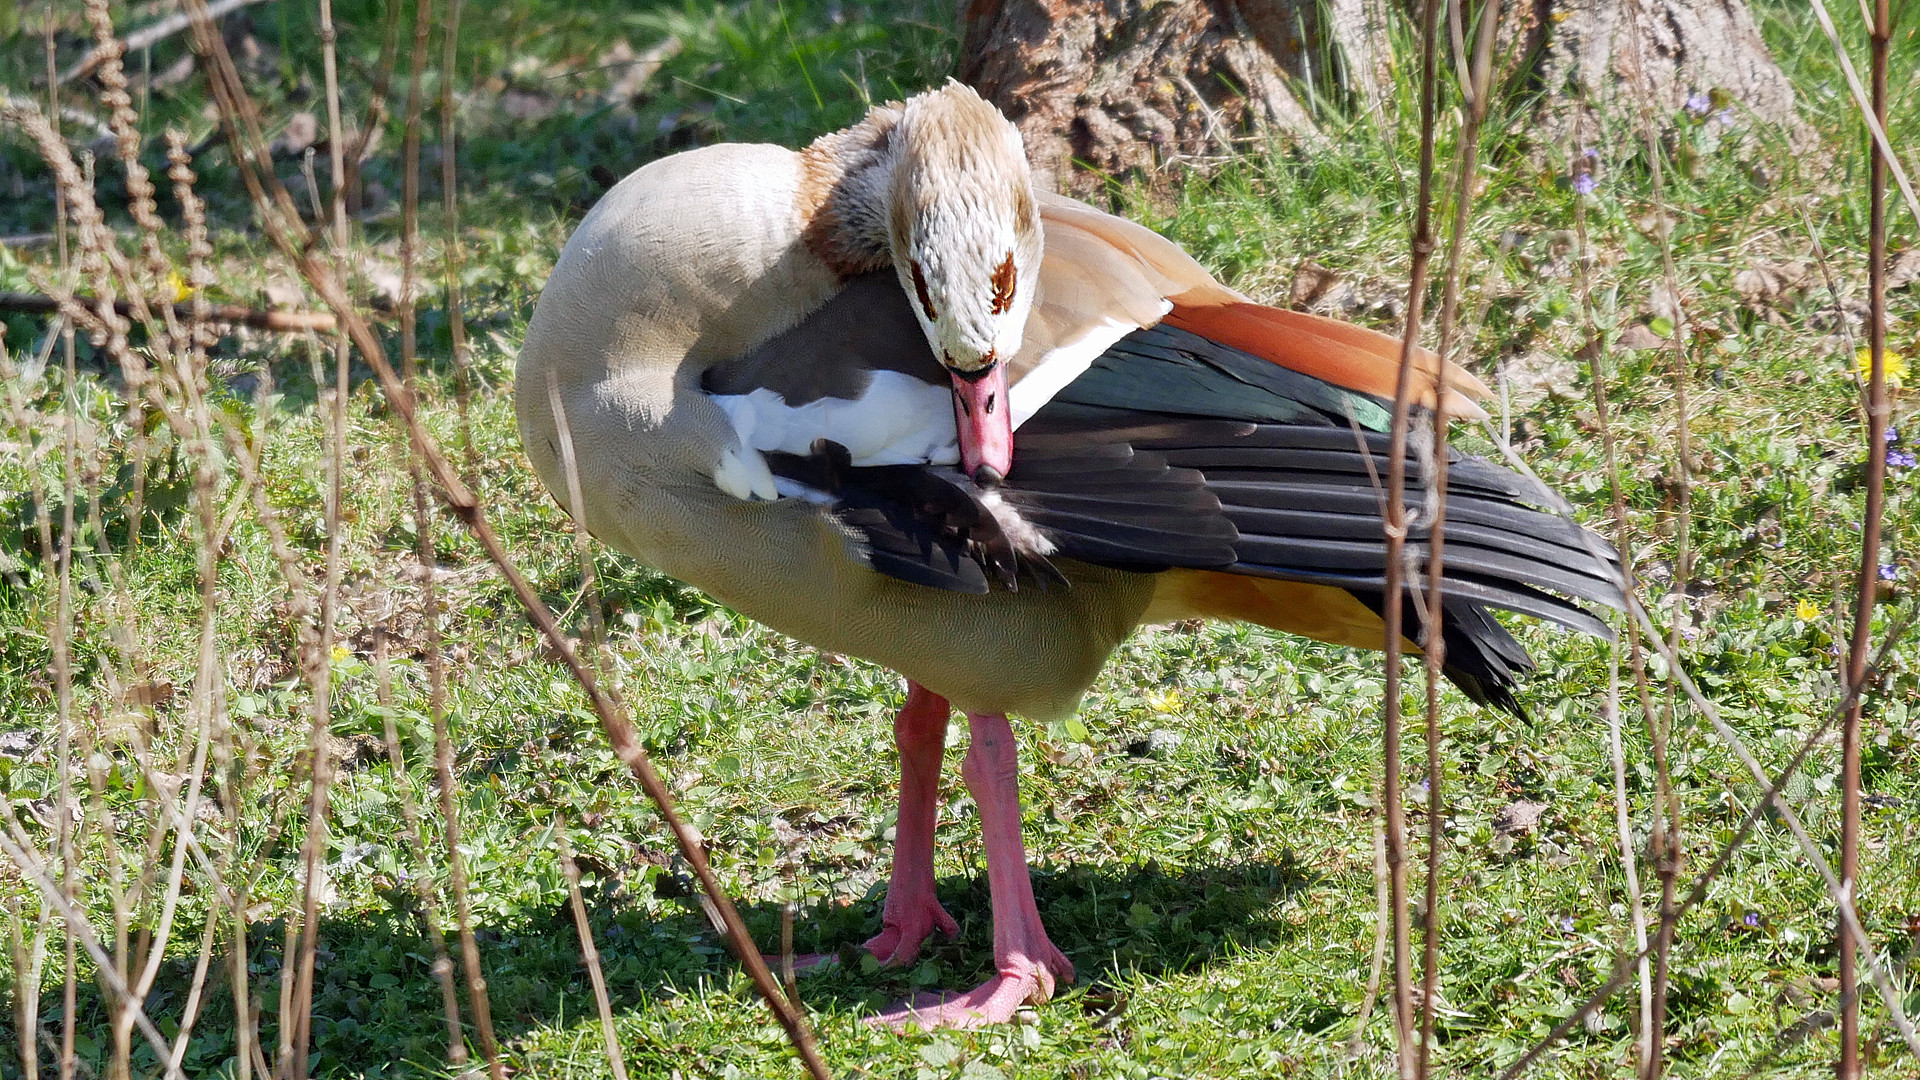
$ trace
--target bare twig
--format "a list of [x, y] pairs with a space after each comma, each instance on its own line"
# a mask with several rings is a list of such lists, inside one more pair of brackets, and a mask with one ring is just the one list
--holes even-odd
[[448, 14], [444, 31], [439, 102], [441, 129], [441, 174], [445, 238], [443, 250], [447, 312], [464, 464], [470, 478], [478, 473], [478, 452], [474, 442], [470, 415], [471, 377], [460, 277], [463, 255], [458, 206], [455, 82], [461, 7], [461, 0], [448, 0]]
[[[1857, 689], [1865, 683], [1874, 606], [1876, 602], [1887, 462], [1886, 435], [1891, 410], [1886, 384], [1887, 275], [1886, 204], [1889, 155], [1878, 142], [1870, 150], [1868, 263], [1869, 277], [1868, 341], [1870, 368], [1867, 390], [1867, 480], [1856, 600], [1847, 668], [1847, 685], [1856, 688], [1850, 697], [1842, 725], [1842, 841], [1840, 887], [1845, 899], [1857, 902], [1860, 866], [1862, 693]], [[1838, 966], [1841, 1036], [1838, 1080], [1857, 1080], [1861, 1075], [1857, 945], [1843, 925], [1839, 933]], [[1887, 122], [1888, 56], [1893, 23], [1888, 0], [1874, 0], [1871, 42], [1872, 118], [1882, 130]]]
[[1419, 345], [1428, 266], [1434, 245], [1431, 221], [1431, 197], [1434, 168], [1435, 116], [1439, 91], [1437, 38], [1440, 0], [1425, 0], [1422, 23], [1421, 146], [1415, 218], [1410, 239], [1411, 263], [1406, 315], [1390, 434], [1385, 515], [1386, 561], [1383, 597], [1385, 693], [1382, 726], [1387, 857], [1394, 928], [1395, 1014], [1399, 1073], [1406, 1080], [1415, 1075], [1417, 1055], [1412, 1001], [1411, 933], [1407, 892], [1407, 854], [1401, 754], [1401, 662], [1405, 598], [1407, 525], [1405, 503], [1407, 443], [1413, 388], [1413, 360]]
[[[1607, 704], [1610, 755], [1615, 769], [1616, 827], [1620, 836], [1622, 872], [1628, 895], [1630, 917], [1640, 958], [1636, 962], [1640, 992], [1640, 1067], [1648, 1070], [1656, 1056], [1655, 1045], [1662, 1037], [1664, 984], [1656, 987], [1648, 957], [1647, 919], [1641, 891], [1625, 785], [1625, 762], [1619, 722], [1619, 644], [1612, 645]], [[1584, 195], [1575, 202], [1575, 233], [1578, 244], [1573, 263], [1586, 337], [1585, 353], [1589, 366], [1596, 417], [1610, 487], [1615, 528], [1615, 544], [1621, 560], [1623, 589], [1631, 589], [1635, 578], [1616, 438], [1612, 429], [1605, 370], [1606, 344], [1598, 319], [1588, 267], [1591, 256]], [[1637, 626], [1628, 623], [1628, 655], [1645, 723], [1654, 745], [1656, 759], [1664, 776], [1664, 735], [1653, 706]], [[1657, 792], [1650, 843], [1654, 852], [1665, 853], [1664, 796]], [[1663, 912], [1671, 909], [1673, 872], [1663, 874]], [[1577, 160], [1583, 153], [1577, 122], [1573, 157]], [[1662, 932], [1669, 932], [1671, 921], [1662, 923]]]
[[448, 1042], [448, 1060], [462, 1066], [469, 1060], [464, 1040], [452, 962], [446, 949], [445, 936], [425, 836], [402, 749], [392, 703], [387, 631], [384, 622], [374, 627], [374, 658], [377, 702], [384, 708], [383, 733], [390, 766], [399, 794], [404, 833], [418, 871], [413, 877], [433, 954], [431, 971], [440, 987]]
[[[1764, 783], [1763, 793], [1752, 802], [1735, 832], [1708, 867], [1694, 878], [1686, 896], [1669, 910], [1663, 912], [1659, 933], [1670, 937], [1673, 928], [1706, 894], [1710, 885], [1726, 867], [1751, 834], [1768, 806], [1785, 807], [1781, 793], [1843, 714], [1848, 703], [1842, 701], [1821, 724], [1808, 734], [1776, 780]], [[1502, 1080], [1513, 1080], [1570, 1033], [1624, 985], [1632, 970], [1647, 959], [1653, 946], [1643, 945], [1637, 954], [1619, 953], [1609, 978], [1578, 1007], [1499, 1075]], [[1910, 622], [1895, 627], [1884, 643], [1875, 664], [1883, 663]]]
[[204, 988], [215, 946], [219, 920], [217, 911], [210, 910], [204, 922], [202, 938], [188, 992], [183, 1008], [169, 1061], [169, 1067], [177, 1071], [183, 1061], [198, 1018]]
[[1830, 14], [1822, 0], [1811, 0], [1813, 9], [1834, 50], [1859, 111], [1879, 152], [1877, 156], [1884, 160], [1916, 223], [1920, 226], [1920, 201], [1900, 160], [1893, 150], [1884, 125], [1867, 91], [1862, 85]]
[[[128, 34], [115, 51], [100, 47], [91, 48], [66, 70], [57, 76], [57, 83], [64, 84], [89, 74], [108, 60], [110, 55], [115, 57], [144, 50], [188, 28], [191, 24], [192, 16], [183, 10]], [[218, 19], [263, 0], [217, 0], [209, 6], [209, 18]]]
[[[477, 1035], [492, 1080], [506, 1080], [499, 1054], [477, 940], [474, 936], [464, 856], [459, 843], [461, 833], [453, 769], [454, 755], [445, 713], [445, 670], [439, 614], [434, 592], [433, 569], [437, 563], [432, 506], [425, 473], [417, 457], [408, 463], [412, 481], [417, 555], [422, 575], [423, 613], [429, 674], [429, 710], [435, 737], [435, 761], [448, 862], [465, 980]], [[401, 380], [410, 398], [418, 394], [415, 287], [419, 242], [419, 155], [424, 72], [428, 61], [433, 0], [416, 0], [412, 47], [404, 121], [400, 320]]]
[[1346, 1051], [1346, 1059], [1349, 1063], [1358, 1057], [1364, 1044], [1364, 1037], [1380, 988], [1389, 938], [1388, 928], [1391, 918], [1385, 847], [1384, 824], [1375, 828], [1373, 840], [1376, 906], [1374, 943], [1368, 977], [1352, 1035]]
[[[1433, 379], [1432, 444], [1428, 474], [1426, 616], [1422, 641], [1426, 678], [1426, 746], [1428, 853], [1424, 893], [1422, 982], [1417, 1077], [1429, 1077], [1439, 988], [1440, 946], [1440, 874], [1445, 844], [1445, 804], [1442, 797], [1444, 775], [1440, 705], [1446, 655], [1444, 637], [1444, 535], [1449, 460], [1446, 373], [1450, 361], [1479, 146], [1479, 132], [1490, 108], [1491, 60], [1501, 0], [1484, 0], [1469, 69], [1463, 41], [1455, 41], [1467, 111], [1458, 142], [1452, 222], [1438, 335], [1438, 360]], [[1451, 24], [1461, 27], [1463, 0], [1450, 0]]]
[[623, 710], [599, 686], [593, 674], [506, 551], [482, 507], [420, 422], [413, 395], [404, 387], [369, 325], [361, 319], [335, 274], [308, 249], [306, 227], [296, 215], [272, 213], [270, 209], [289, 199], [269, 169], [264, 178], [256, 163], [267, 160], [252, 102], [240, 87], [224, 45], [205, 18], [205, 0], [185, 0], [196, 14], [195, 47], [209, 60], [223, 123], [249, 192], [268, 227], [269, 236], [339, 318], [361, 356], [372, 367], [398, 423], [405, 425], [414, 449], [440, 487], [442, 499], [485, 550], [544, 639], [585, 691], [617, 756], [629, 767], [660, 811], [683, 854], [726, 924], [728, 943], [783, 1026], [813, 1077], [823, 1080], [830, 1075], [803, 1016], [785, 999], [710, 866], [698, 833], [681, 818]]
[[580, 871], [574, 859], [566, 834], [566, 823], [564, 817], [556, 817], [555, 835], [558, 854], [568, 883], [570, 907], [581, 946], [583, 960], [587, 967], [599, 1014], [610, 1067], [615, 1080], [628, 1080], [616, 1030], [612, 1010], [598, 953], [580, 887]]
[[[89, 954], [96, 966], [96, 976], [116, 1002], [131, 1013], [133, 1027], [138, 1029], [158, 1057], [169, 1062], [164, 1073], [169, 1079], [183, 1075], [170, 1065], [170, 1050], [159, 1031], [131, 995], [130, 989], [120, 974], [115, 959], [102, 946], [82, 912], [68, 899], [62, 886], [55, 881], [29, 847], [15, 840], [19, 829], [10, 804], [0, 799], [0, 810], [7, 819], [8, 830], [0, 833], [0, 849], [40, 890], [44, 898], [59, 911], [73, 940]], [[74, 1056], [71, 1047], [62, 1046], [62, 1067], [65, 1072]]]
[[386, 4], [387, 14], [380, 53], [358, 135], [345, 157], [345, 176], [344, 195], [337, 191], [335, 198], [344, 198], [349, 215], [357, 213], [363, 208], [359, 205], [359, 168], [376, 147], [387, 113], [387, 99], [398, 54], [398, 38], [405, 3], [394, 2]]
[[[1671, 658], [1680, 654], [1683, 631], [1691, 620], [1686, 588], [1692, 576], [1691, 525], [1692, 469], [1688, 345], [1691, 335], [1674, 258], [1663, 166], [1665, 150], [1657, 132], [1652, 106], [1655, 96], [1648, 78], [1640, 35], [1631, 35], [1632, 55], [1631, 76], [1637, 86], [1638, 122], [1648, 164], [1664, 286], [1673, 311], [1671, 339], [1678, 491], [1675, 519], [1675, 560], [1669, 592], [1673, 612], [1666, 654]], [[1662, 882], [1660, 931], [1654, 946], [1653, 995], [1648, 1010], [1655, 1033], [1663, 1028], [1671, 958], [1673, 921], [1665, 916], [1671, 909], [1684, 852], [1679, 833], [1679, 802], [1671, 782], [1669, 743], [1679, 699], [1674, 676], [1670, 670], [1667, 709], [1656, 718], [1641, 667], [1636, 661], [1636, 683], [1647, 719], [1655, 766], [1656, 809], [1652, 835], [1657, 872]], [[1645, 1080], [1657, 1080], [1664, 1068], [1664, 1039], [1655, 1034], [1644, 1041], [1647, 1054], [1641, 1065]], [[1638, 652], [1638, 627], [1629, 623], [1630, 651]]]
[[[337, 326], [334, 316], [328, 312], [294, 311], [250, 308], [238, 305], [209, 305], [206, 309], [208, 322], [227, 323], [278, 332], [332, 332]], [[53, 297], [34, 293], [0, 292], [0, 311], [31, 313], [56, 313], [60, 311], [60, 302]], [[133, 317], [136, 313], [131, 300], [114, 300], [114, 310], [123, 317]], [[176, 302], [168, 306], [176, 316], [187, 317], [191, 311], [190, 304]]]

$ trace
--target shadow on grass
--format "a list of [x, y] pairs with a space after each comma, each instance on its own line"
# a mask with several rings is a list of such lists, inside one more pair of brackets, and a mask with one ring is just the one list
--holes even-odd
[[[1077, 985], [1098, 987], [1131, 974], [1172, 975], [1198, 969], [1226, 951], [1283, 944], [1295, 931], [1276, 915], [1281, 904], [1314, 883], [1306, 871], [1289, 862], [1263, 862], [1187, 867], [1073, 865], [1036, 868], [1036, 898], [1052, 938], [1077, 965]], [[407, 893], [395, 892], [389, 909], [324, 920], [315, 980], [312, 1032], [313, 1074], [375, 1076], [442, 1071], [445, 1043], [439, 991], [431, 972], [431, 948]], [[883, 887], [851, 906], [817, 905], [796, 917], [797, 951], [841, 951], [855, 961], [805, 977], [801, 991], [809, 1011], [867, 1013], [923, 990], [965, 990], [992, 975], [990, 910], [985, 874], [949, 876], [938, 884], [940, 899], [961, 925], [958, 939], [930, 938], [917, 968], [889, 970], [858, 961], [857, 943], [879, 930]], [[617, 894], [588, 897], [589, 915], [616, 1013], [642, 1009], [661, 995], [698, 993], [703, 982], [732, 979], [739, 967], [690, 898], [654, 918]], [[496, 1032], [506, 1044], [522, 1033], [591, 1016], [594, 1006], [570, 912], [566, 904], [477, 928]], [[222, 953], [209, 977], [205, 1004], [183, 1067], [188, 1075], [231, 1074], [234, 1016]], [[263, 1044], [276, 1046], [282, 922], [276, 920], [249, 928], [250, 967]], [[169, 1036], [189, 992], [194, 957], [182, 955], [164, 964], [148, 1002], [148, 1013]], [[97, 987], [82, 983], [77, 1012], [80, 1056], [98, 1068], [106, 1052], [108, 1015]], [[741, 908], [756, 941], [777, 947], [781, 906], [762, 902]], [[48, 985], [42, 995], [42, 1023], [59, 1038], [61, 986]], [[137, 1076], [159, 1064], [136, 1033], [133, 1064]], [[0, 1044], [15, 1045], [11, 1014], [0, 1021]], [[176, 941], [197, 940], [198, 926], [176, 925]], [[9, 1054], [0, 1079], [19, 1075]]]

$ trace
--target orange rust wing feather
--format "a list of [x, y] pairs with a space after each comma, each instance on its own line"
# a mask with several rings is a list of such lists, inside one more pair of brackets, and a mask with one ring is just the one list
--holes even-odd
[[[1242, 301], [1190, 304], [1175, 296], [1173, 310], [1163, 319], [1166, 323], [1342, 387], [1390, 400], [1395, 396], [1401, 341], [1364, 327], [1316, 315], [1279, 309]], [[1468, 371], [1448, 363], [1446, 380], [1450, 393], [1446, 404], [1449, 415], [1473, 419], [1485, 418], [1485, 412], [1470, 399], [1489, 395], [1489, 389]], [[1432, 382], [1440, 357], [1422, 347], [1415, 352], [1414, 402], [1431, 408], [1433, 403]]]

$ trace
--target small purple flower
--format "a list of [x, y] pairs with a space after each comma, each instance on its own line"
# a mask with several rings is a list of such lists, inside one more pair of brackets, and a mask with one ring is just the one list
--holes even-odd
[[1708, 94], [1695, 92], [1684, 102], [1684, 109], [1697, 117], [1705, 116], [1712, 106], [1712, 101]]
[[1885, 430], [1885, 441], [1889, 443], [1897, 443], [1900, 439], [1898, 430], [1890, 426]]
[[1882, 580], [1889, 581], [1895, 581], [1898, 575], [1898, 568], [1896, 564], [1892, 563], [1886, 563], [1880, 565], [1878, 569], [1879, 576]]
[[1720, 111], [1715, 118], [1723, 127], [1732, 127], [1736, 124], [1736, 119], [1732, 109], [1728, 108]]
[[1599, 159], [1599, 151], [1595, 148], [1589, 147], [1582, 150], [1582, 157], [1589, 161], [1593, 161], [1597, 162]]
[[1906, 469], [1915, 467], [1920, 461], [1912, 451], [1889, 449], [1886, 453], [1886, 464], [1889, 468]]
[[1561, 915], [1558, 920], [1558, 926], [1561, 931], [1567, 933], [1573, 933], [1576, 928], [1575, 920], [1570, 915]]
[[1573, 178], [1572, 183], [1573, 190], [1584, 196], [1593, 194], [1597, 188], [1597, 182], [1594, 176], [1589, 173], [1581, 173]]
[[1744, 916], [1743, 921], [1746, 926], [1752, 928], [1759, 928], [1761, 920], [1757, 912], [1748, 911]]

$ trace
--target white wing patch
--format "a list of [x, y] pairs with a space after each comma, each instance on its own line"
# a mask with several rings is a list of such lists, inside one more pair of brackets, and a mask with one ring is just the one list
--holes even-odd
[[854, 465], [954, 464], [960, 461], [951, 390], [899, 372], [874, 370], [864, 393], [857, 399], [821, 398], [800, 406], [789, 406], [781, 395], [764, 387], [742, 395], [711, 395], [711, 399], [726, 412], [741, 442], [741, 449], [725, 453], [714, 474], [717, 486], [741, 499], [803, 494], [798, 485], [773, 479], [761, 454], [772, 451], [807, 455], [816, 439], [826, 438], [846, 447]]
[[[1010, 388], [1009, 395], [1013, 426], [1016, 430], [1057, 394], [1082, 374], [1113, 344], [1140, 327], [1135, 321], [1110, 317], [1091, 327], [1078, 338], [1047, 351], [1030, 371]], [[1171, 302], [1162, 300], [1161, 317], [1173, 309]]]
[[[730, 418], [741, 446], [724, 452], [713, 476], [718, 487], [739, 499], [821, 498], [820, 494], [792, 481], [773, 477], [762, 455], [765, 451], [809, 455], [816, 439], [826, 438], [846, 447], [855, 466], [959, 463], [959, 450], [950, 388], [895, 371], [875, 370], [864, 393], [857, 399], [824, 397], [800, 406], [789, 405], [779, 393], [762, 387], [745, 394], [710, 396]], [[1109, 317], [1085, 331], [1079, 338], [1046, 351], [1037, 365], [1009, 389], [1009, 404], [1016, 429], [1082, 373], [1114, 343], [1140, 327], [1132, 320]], [[1163, 300], [1162, 316], [1173, 306]]]

